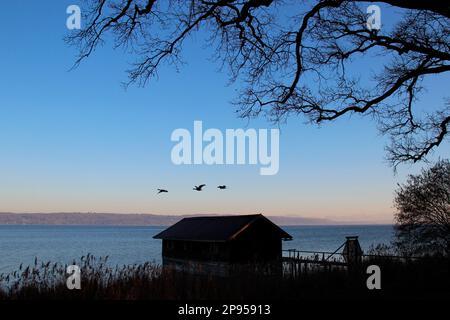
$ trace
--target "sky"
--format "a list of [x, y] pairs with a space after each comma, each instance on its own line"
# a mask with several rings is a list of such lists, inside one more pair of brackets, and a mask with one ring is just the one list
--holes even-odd
[[[371, 118], [343, 118], [320, 127], [305, 124], [303, 120], [293, 117], [280, 126], [280, 165], [277, 175], [265, 176], [259, 175], [259, 165], [174, 165], [171, 160], [171, 151], [175, 144], [170, 138], [176, 128], [186, 128], [192, 132], [194, 120], [202, 120], [204, 128], [230, 129], [239, 128], [278, 128], [263, 119], [248, 120], [238, 119], [230, 102], [235, 96], [236, 87], [229, 86], [227, 74], [218, 71], [218, 65], [210, 60], [211, 53], [194, 39], [186, 44], [183, 56], [188, 63], [178, 71], [170, 67], [160, 69], [158, 78], [143, 88], [132, 86], [125, 90], [120, 83], [128, 79], [125, 72], [133, 58], [120, 50], [113, 50], [109, 42], [75, 70], [70, 70], [75, 60], [76, 50], [66, 45], [62, 39], [66, 33], [66, 7], [78, 1], [8, 1], [0, 12], [0, 37], [2, 41], [0, 62], [0, 212], [97, 212], [175, 214], [248, 214], [257, 213], [332, 219], [346, 222], [391, 223], [394, 211], [392, 201], [396, 184], [404, 182], [407, 174], [419, 172], [424, 163], [401, 165], [396, 174], [385, 160], [386, 137], [381, 137]], [[438, 97], [433, 93], [449, 89], [447, 84], [438, 78], [429, 80], [428, 100], [418, 103], [428, 104]], [[446, 142], [432, 155], [431, 160], [450, 155], [450, 145]], [[194, 192], [191, 187], [203, 183], [207, 185], [203, 192]], [[156, 196], [156, 188], [168, 189], [169, 193]], [[221, 183], [230, 188], [221, 192], [215, 187]], [[388, 11], [384, 17], [394, 19]]]

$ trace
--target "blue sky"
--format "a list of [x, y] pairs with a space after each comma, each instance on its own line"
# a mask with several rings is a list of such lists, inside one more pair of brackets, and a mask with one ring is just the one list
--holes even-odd
[[[259, 166], [174, 166], [169, 157], [174, 143], [169, 139], [173, 130], [179, 128], [192, 129], [194, 120], [202, 120], [205, 128], [272, 128], [272, 124], [260, 119], [249, 122], [236, 118], [231, 102], [237, 86], [227, 86], [228, 76], [217, 71], [218, 65], [209, 61], [210, 53], [196, 40], [187, 43], [184, 58], [189, 63], [178, 72], [170, 67], [161, 68], [158, 79], [144, 88], [132, 87], [125, 91], [120, 84], [127, 79], [125, 71], [132, 58], [120, 50], [112, 50], [109, 42], [73, 71], [69, 71], [77, 52], [62, 41], [65, 34], [66, 7], [77, 1], [9, 1], [0, 13], [2, 48], [0, 52], [0, 211], [25, 212], [106, 212], [176, 214], [209, 213], [263, 213], [269, 215], [293, 215], [351, 221], [376, 222], [391, 222], [393, 213], [392, 198], [397, 183], [404, 181], [406, 174], [417, 172], [423, 164], [401, 165], [396, 175], [384, 160], [386, 139], [380, 136], [373, 122], [368, 118], [341, 119], [318, 128], [293, 117], [280, 128], [280, 170], [276, 176], [259, 176]], [[429, 80], [429, 91], [424, 105], [430, 104], [449, 85], [438, 78]], [[433, 158], [448, 156], [450, 150], [448, 142], [433, 154]], [[193, 192], [192, 185], [202, 183], [208, 184], [204, 192]], [[154, 196], [157, 187], [169, 188], [169, 194]], [[229, 185], [230, 189], [220, 193], [215, 187], [219, 184]]]

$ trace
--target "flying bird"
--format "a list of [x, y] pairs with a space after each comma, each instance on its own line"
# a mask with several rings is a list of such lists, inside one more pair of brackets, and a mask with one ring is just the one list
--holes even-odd
[[193, 190], [198, 191], [202, 191], [202, 188], [206, 186], [206, 184], [202, 184], [198, 186], [194, 186]]
[[217, 188], [222, 190], [227, 189], [227, 186], [225, 185], [219, 185]]
[[157, 189], [158, 193], [157, 191], [157, 194], [163, 193], [167, 193], [168, 191], [169, 190], [161, 189]]

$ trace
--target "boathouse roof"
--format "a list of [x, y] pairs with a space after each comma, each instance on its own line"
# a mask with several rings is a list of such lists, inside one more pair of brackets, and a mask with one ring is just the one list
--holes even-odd
[[284, 240], [290, 240], [293, 238], [289, 234], [261, 214], [253, 215], [215, 216], [190, 217], [183, 219], [161, 232], [154, 236], [155, 239], [172, 240], [199, 241], [230, 241], [237, 237], [253, 224], [262, 222], [269, 228], [265, 228], [266, 232], [273, 234]]

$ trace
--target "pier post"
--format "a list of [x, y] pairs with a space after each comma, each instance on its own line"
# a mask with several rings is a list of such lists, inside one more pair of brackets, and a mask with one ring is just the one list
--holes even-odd
[[347, 236], [346, 238], [346, 242], [342, 253], [345, 261], [347, 264], [349, 271], [357, 270], [362, 261], [362, 255], [363, 253], [358, 240], [358, 236]]

